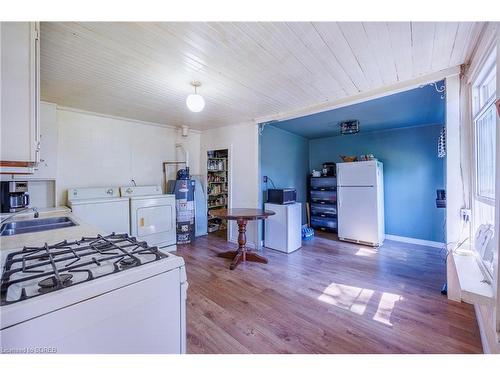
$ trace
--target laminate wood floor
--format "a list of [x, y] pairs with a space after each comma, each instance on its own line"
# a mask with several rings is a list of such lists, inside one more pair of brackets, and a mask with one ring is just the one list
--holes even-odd
[[198, 237], [192, 244], [179, 246], [177, 253], [185, 258], [189, 286], [187, 314], [188, 353], [481, 353], [482, 349], [473, 306], [468, 304], [452, 302], [439, 293], [446, 276], [445, 265], [438, 249], [389, 241], [377, 250], [369, 247], [337, 241], [333, 235], [317, 234], [313, 240], [305, 241], [301, 249], [289, 255], [263, 248], [263, 252], [270, 264], [248, 263], [239, 265], [235, 271], [229, 271], [229, 260], [216, 257], [216, 253], [232, 249], [236, 246], [216, 236]]

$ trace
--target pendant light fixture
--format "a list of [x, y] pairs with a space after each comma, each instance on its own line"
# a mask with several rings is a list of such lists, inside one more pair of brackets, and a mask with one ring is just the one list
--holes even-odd
[[194, 88], [195, 92], [196, 93], [188, 95], [186, 99], [186, 104], [189, 110], [193, 112], [199, 112], [203, 110], [205, 105], [205, 101], [203, 97], [201, 95], [197, 94], [197, 88], [201, 86], [201, 82], [197, 81], [192, 81], [191, 84]]

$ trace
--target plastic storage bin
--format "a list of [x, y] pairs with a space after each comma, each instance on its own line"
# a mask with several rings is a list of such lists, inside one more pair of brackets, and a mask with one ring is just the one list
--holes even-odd
[[312, 190], [335, 190], [336, 188], [337, 183], [336, 181], [336, 177], [311, 177], [311, 182], [310, 180]]
[[336, 202], [337, 198], [337, 194], [336, 191], [326, 191], [312, 190], [311, 193], [311, 199], [312, 203], [327, 202], [325, 203], [332, 202], [330, 203]]
[[327, 231], [335, 231], [337, 228], [337, 221], [338, 220], [329, 218], [330, 219], [316, 217], [312, 217], [314, 218], [311, 218], [311, 226], [312, 226], [319, 229]]

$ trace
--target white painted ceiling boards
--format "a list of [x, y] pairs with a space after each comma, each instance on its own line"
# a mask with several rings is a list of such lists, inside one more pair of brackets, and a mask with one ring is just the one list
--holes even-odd
[[[483, 25], [471, 22], [422, 23], [408, 22], [386, 23], [367, 22], [337, 23], [117, 23], [110, 22], [77, 23], [44, 22], [41, 31], [41, 81], [42, 99], [64, 106], [111, 115], [177, 126], [187, 125], [200, 130], [234, 124], [340, 99], [459, 65], [466, 62]], [[207, 99], [204, 111], [192, 114], [186, 107], [184, 98], [193, 91], [189, 82], [195, 79], [203, 82], [199, 92]]]

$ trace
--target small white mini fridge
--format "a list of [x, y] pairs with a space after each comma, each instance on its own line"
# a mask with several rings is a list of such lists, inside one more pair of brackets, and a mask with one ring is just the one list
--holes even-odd
[[265, 203], [265, 210], [269, 210], [276, 213], [264, 221], [265, 223], [265, 247], [286, 253], [290, 253], [300, 248], [301, 246], [301, 220], [302, 216], [301, 203], [282, 205], [269, 203]]

